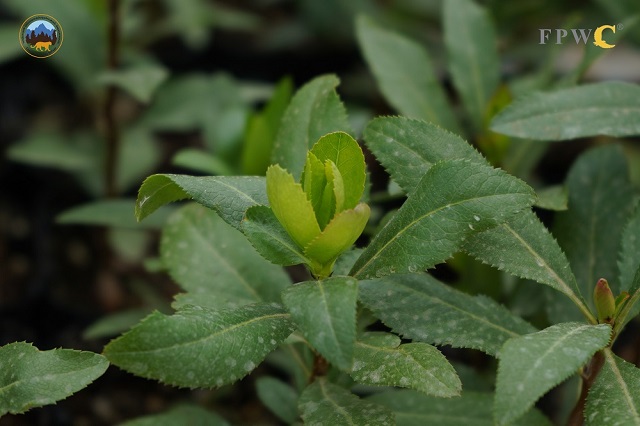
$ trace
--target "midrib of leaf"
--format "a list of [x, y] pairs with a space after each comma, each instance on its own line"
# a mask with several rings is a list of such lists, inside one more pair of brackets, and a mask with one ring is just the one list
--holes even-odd
[[[96, 367], [95, 365], [93, 366], [88, 366], [88, 367], [63, 373], [47, 373], [47, 376], [52, 379], [47, 381], [53, 381], [53, 378], [57, 377], [62, 378], [69, 375], [74, 375], [79, 372], [92, 369]], [[0, 394], [5, 391], [19, 384], [26, 383], [32, 381], [34, 377], [29, 377], [31, 378], [18, 380], [0, 388]], [[36, 377], [42, 377], [41, 375]]]
[[635, 419], [635, 424], [640, 424], [640, 413], [636, 410], [631, 394], [613, 357], [610, 349], [606, 349], [602, 352], [604, 352], [605, 357], [611, 368], [614, 375], [616, 381], [620, 387], [624, 395], [625, 399], [625, 403], [627, 404]]
[[[482, 104], [482, 99], [484, 99], [484, 90], [482, 87], [480, 79], [479, 65], [474, 59], [474, 50], [475, 45], [471, 44], [469, 50], [465, 50], [465, 53], [469, 53], [470, 61], [472, 65], [472, 74], [474, 82], [475, 90], [477, 96], [476, 101], [478, 105], [478, 110], [481, 114], [484, 108]], [[468, 32], [466, 32], [466, 27], [463, 25], [456, 29], [468, 37]], [[460, 15], [458, 13], [458, 18]]]
[[354, 423], [352, 418], [348, 412], [334, 400], [333, 400], [325, 390], [324, 381], [320, 380], [319, 383], [320, 388], [323, 395], [343, 416], [349, 423], [351, 425], [356, 426], [356, 424]]
[[219, 180], [218, 183], [231, 189], [239, 194], [246, 199], [256, 204], [260, 204], [260, 202], [259, 202], [250, 196], [246, 193], [233, 186], [228, 184], [221, 180]]
[[558, 110], [551, 112], [533, 112], [526, 116], [518, 119], [513, 119], [508, 121], [509, 125], [515, 124], [519, 124], [520, 122], [529, 120], [533, 118], [551, 118], [556, 117], [559, 113], [572, 112], [570, 113], [577, 112], [583, 113], [592, 112], [599, 112], [603, 114], [611, 114], [611, 109], [612, 107], [621, 113], [640, 112], [640, 107], [621, 107], [604, 105], [604, 106], [579, 107], [565, 106]]
[[484, 318], [477, 315], [471, 312], [463, 310], [456, 306], [444, 301], [440, 298], [435, 297], [431, 296], [425, 296], [413, 288], [400, 283], [395, 282], [395, 285], [399, 287], [404, 287], [408, 289], [413, 293], [417, 293], [419, 297], [425, 298], [426, 297], [432, 299], [438, 303], [442, 305], [446, 306], [463, 313], [470, 317], [474, 318], [480, 322], [485, 323], [497, 330], [501, 330], [514, 337], [520, 337], [521, 335], [510, 330], [504, 328], [500, 326], [488, 321]]
[[[356, 272], [352, 275], [355, 277], [372, 262], [378, 258], [387, 247], [409, 229], [422, 220], [445, 209], [473, 201], [489, 198], [503, 196], [508, 194], [494, 194], [485, 196], [469, 198], [455, 202], [449, 203], [445, 205], [428, 212], [411, 222], [403, 228], [393, 237], [388, 241]], [[472, 178], [470, 176], [465, 179]]]
[[272, 239], [279, 242], [286, 248], [296, 256], [301, 258], [305, 263], [310, 263], [306, 256], [295, 247], [285, 240], [280, 237], [277, 233], [271, 231], [271, 229], [267, 227], [269, 231], [268, 234]]
[[262, 301], [263, 299], [256, 291], [246, 280], [243, 276], [241, 276], [235, 268], [230, 265], [228, 261], [221, 255], [219, 251], [215, 249], [213, 245], [209, 244], [209, 241], [205, 239], [203, 235], [194, 228], [190, 228], [188, 231], [198, 239], [204, 243], [210, 253], [214, 255], [224, 266], [228, 270], [239, 279], [242, 284], [248, 291], [248, 292], [254, 296], [256, 301]]
[[550, 346], [547, 349], [542, 355], [538, 357], [531, 368], [529, 368], [523, 380], [524, 384], [530, 381], [531, 374], [535, 371], [533, 370], [543, 364], [544, 359], [550, 355], [558, 346], [562, 344], [573, 335], [581, 331], [586, 328], [590, 328], [592, 325], [583, 325], [571, 331], [557, 340]]
[[597, 320], [593, 316], [589, 310], [582, 301], [562, 278], [556, 273], [554, 269], [549, 266], [542, 256], [538, 255], [538, 252], [533, 249], [512, 227], [506, 223], [502, 225], [536, 258], [536, 262], [540, 261], [545, 269], [552, 275], [560, 287], [564, 289], [564, 293], [578, 306], [588, 320], [593, 324], [597, 324]]
[[425, 369], [420, 363], [419, 361], [414, 358], [411, 354], [406, 352], [400, 347], [392, 348], [375, 346], [364, 343], [359, 341], [355, 344], [366, 347], [379, 351], [391, 353], [401, 352], [401, 353], [410, 358], [416, 364], [421, 368], [434, 380], [438, 382], [446, 388], [449, 388], [449, 386], [432, 374], [430, 370]]
[[[333, 337], [335, 342], [340, 342], [336, 334], [335, 329], [333, 322], [333, 316], [329, 312], [328, 306], [322, 281], [318, 281], [319, 289], [321, 293], [321, 298], [323, 307], [326, 314], [329, 319], [330, 331]], [[338, 346], [340, 350], [341, 349], [339, 344]]]
[[[589, 199], [591, 206], [590, 213], [589, 236], [588, 234], [589, 247], [588, 270], [588, 279], [585, 285], [595, 285], [594, 269], [595, 267], [595, 252], [596, 216], [596, 207], [597, 203], [596, 196], [600, 191], [595, 190], [591, 192], [593, 196]], [[598, 173], [596, 179], [596, 183], [595, 188], [599, 188], [604, 168], [598, 168]]]
[[309, 370], [305, 362], [303, 361], [298, 352], [293, 346], [294, 345], [287, 345], [286, 347], [289, 352], [290, 352], [296, 363], [300, 366], [303, 371], [303, 372], [307, 378], [311, 377], [312, 372]]
[[199, 339], [158, 348], [145, 350], [127, 351], [118, 351], [118, 355], [129, 354], [154, 353], [174, 349], [180, 347], [185, 347], [205, 342], [226, 333], [228, 333], [238, 328], [247, 326], [254, 322], [280, 317], [285, 318], [291, 315], [283, 312], [282, 314], [272, 314], [250, 319], [215, 332]]

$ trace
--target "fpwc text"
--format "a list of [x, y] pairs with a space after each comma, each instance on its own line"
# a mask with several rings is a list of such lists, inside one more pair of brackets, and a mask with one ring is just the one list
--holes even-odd
[[[594, 30], [590, 29], [570, 29], [576, 44], [582, 43], [586, 44], [590, 37], [593, 30], [593, 44], [602, 48], [613, 48], [616, 44], [610, 44], [606, 42], [603, 37], [603, 33], [605, 30], [609, 30], [614, 33], [616, 32], [616, 26], [612, 25], [603, 25], [598, 27]], [[539, 29], [540, 35], [540, 44], [546, 44], [549, 40], [551, 34], [555, 30], [555, 44], [563, 44], [564, 38], [568, 36], [569, 32], [565, 29]]]

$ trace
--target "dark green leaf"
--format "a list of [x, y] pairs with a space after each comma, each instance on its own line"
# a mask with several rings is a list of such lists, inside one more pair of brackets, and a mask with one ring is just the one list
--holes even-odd
[[325, 280], [304, 282], [285, 289], [281, 298], [291, 314], [292, 319], [298, 326], [307, 340], [330, 362], [342, 370], [350, 371], [352, 366], [354, 345], [356, 336], [356, 308], [358, 285], [355, 279], [348, 277], [333, 277]]
[[116, 200], [104, 200], [92, 202], [74, 207], [59, 214], [56, 218], [56, 222], [60, 224], [78, 224], [106, 226], [120, 228], [143, 229], [156, 229], [161, 227], [166, 222], [167, 218], [175, 209], [168, 206], [162, 208], [145, 222], [137, 222], [134, 214], [136, 203], [134, 199], [118, 199]]
[[157, 380], [168, 385], [193, 388], [214, 388], [235, 382], [249, 373], [295, 329], [287, 314], [276, 304], [253, 304], [234, 309], [212, 310], [194, 306], [184, 308], [170, 317], [156, 311], [131, 330], [108, 344], [103, 352], [112, 363], [125, 370], [142, 377]]
[[221, 175], [225, 176], [234, 174], [234, 170], [227, 164], [219, 158], [205, 152], [199, 149], [189, 148], [184, 148], [177, 152], [172, 159], [172, 164], [181, 167], [186, 168], [209, 175]]
[[568, 194], [564, 185], [553, 185], [537, 191], [536, 190], [538, 198], [534, 206], [548, 210], [563, 211], [568, 209]]
[[280, 419], [288, 424], [293, 424], [298, 418], [297, 406], [298, 394], [292, 387], [280, 380], [270, 377], [260, 377], [256, 382], [256, 388], [258, 396], [263, 404], [272, 412], [277, 415]]
[[397, 213], [377, 235], [353, 267], [352, 274], [358, 278], [378, 277], [396, 272], [414, 272], [420, 269], [429, 268], [445, 260], [458, 250], [467, 236], [502, 223], [515, 213], [533, 204], [533, 191], [523, 182], [501, 171], [488, 166], [464, 160], [443, 161], [431, 167], [421, 180], [417, 187]]
[[87, 340], [98, 339], [106, 337], [113, 337], [128, 330], [149, 314], [151, 309], [137, 308], [114, 313], [102, 317], [84, 330], [82, 337]]
[[484, 296], [470, 296], [441, 283], [428, 274], [409, 274], [405, 275], [393, 275], [388, 277], [360, 282], [359, 300], [389, 327], [406, 338], [422, 342], [478, 349], [492, 355], [496, 354], [505, 341], [511, 338], [536, 331], [533, 327], [494, 301]]
[[496, 132], [518, 137], [542, 140], [565, 140], [597, 135], [620, 136], [640, 135], [640, 87], [634, 84], [613, 81], [590, 84], [546, 93], [536, 93], [517, 100], [496, 116], [491, 123], [491, 129]]
[[628, 222], [625, 226], [622, 232], [621, 250], [619, 256], [618, 264], [620, 273], [619, 276], [620, 290], [624, 290], [629, 291], [632, 286], [636, 272], [640, 266], [640, 206], [636, 206], [636, 209]]
[[119, 426], [229, 426], [230, 424], [221, 417], [214, 413], [194, 405], [179, 405], [163, 413], [140, 417], [120, 424]]

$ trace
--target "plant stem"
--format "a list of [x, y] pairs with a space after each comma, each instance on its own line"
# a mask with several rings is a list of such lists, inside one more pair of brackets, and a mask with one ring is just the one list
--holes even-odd
[[598, 351], [593, 357], [585, 369], [583, 376], [580, 396], [573, 410], [572, 411], [567, 424], [570, 426], [581, 426], [584, 422], [584, 410], [588, 393], [595, 380], [604, 364], [605, 359], [602, 351]]
[[314, 381], [318, 376], [325, 376], [328, 371], [329, 365], [326, 359], [316, 352], [314, 355], [313, 368], [312, 373], [309, 380], [310, 383]]
[[[105, 132], [106, 140], [106, 160], [105, 167], [106, 189], [107, 197], [114, 197], [117, 193], [117, 184], [116, 179], [118, 152], [119, 152], [119, 136], [115, 114], [116, 88], [110, 85], [107, 89], [104, 109], [105, 122], [106, 128]], [[107, 67], [110, 71], [115, 70], [118, 66], [118, 43], [119, 23], [118, 18], [119, 0], [108, 0], [108, 50]]]

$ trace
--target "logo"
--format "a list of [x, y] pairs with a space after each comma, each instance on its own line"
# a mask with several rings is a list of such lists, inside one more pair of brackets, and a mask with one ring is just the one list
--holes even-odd
[[20, 29], [19, 34], [19, 39], [22, 49], [28, 54], [36, 58], [46, 58], [55, 54], [61, 47], [63, 40], [63, 33], [62, 28], [58, 21], [49, 15], [42, 14], [38, 14], [32, 16], [25, 20]]
[[[617, 30], [623, 30], [623, 24], [618, 24], [617, 26], [611, 25], [603, 25], [596, 28], [595, 30], [591, 29], [570, 29], [576, 44], [585, 43], [586, 45], [593, 32], [593, 44], [598, 47], [605, 49], [613, 48], [616, 44], [610, 44], [605, 40], [604, 35], [605, 30], [615, 34]], [[568, 36], [569, 32], [565, 29], [558, 28], [554, 30], [550, 29], [539, 29], [540, 36], [540, 40], [539, 44], [546, 44], [553, 30], [555, 32], [555, 44], [563, 44], [564, 38]]]

